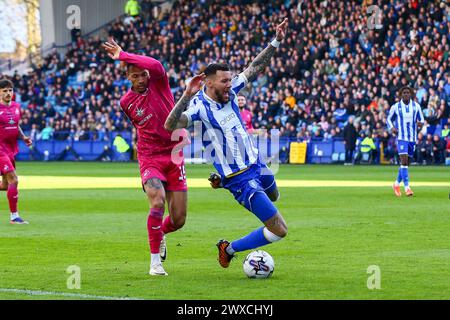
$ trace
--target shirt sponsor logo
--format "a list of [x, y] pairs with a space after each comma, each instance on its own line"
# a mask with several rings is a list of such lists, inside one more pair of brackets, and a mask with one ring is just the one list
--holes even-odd
[[236, 118], [236, 116], [233, 112], [232, 114], [228, 115], [225, 119], [220, 122], [220, 125], [224, 126], [225, 125], [231, 121], [232, 120]]
[[140, 126], [142, 125], [149, 120], [151, 118], [153, 118], [151, 117], [154, 115], [150, 114], [147, 116], [137, 124]]
[[12, 119], [10, 119], [9, 123], [10, 125], [14, 125], [15, 123], [16, 122]]

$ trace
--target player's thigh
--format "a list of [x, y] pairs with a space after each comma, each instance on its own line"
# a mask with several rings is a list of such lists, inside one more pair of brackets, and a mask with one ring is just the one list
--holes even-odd
[[288, 228], [287, 230], [287, 225], [284, 219], [281, 214], [278, 211], [273, 217], [266, 221], [264, 223], [267, 229], [276, 235], [280, 237], [285, 237], [287, 234]]
[[275, 178], [271, 170], [266, 166], [262, 166], [261, 170], [261, 174], [259, 179], [262, 187], [269, 198], [272, 202], [276, 202], [279, 198], [280, 194], [277, 186]]
[[185, 168], [183, 160], [179, 163], [174, 163], [170, 157], [167, 157], [165, 164], [165, 168], [164, 173], [167, 183], [166, 190], [172, 192], [187, 192], [187, 180]]
[[[15, 166], [14, 159], [11, 159], [9, 156], [5, 155], [0, 155], [0, 174], [3, 176], [5, 176], [10, 173], [15, 171]], [[12, 174], [8, 175], [11, 176], [11, 175]]]
[[163, 182], [158, 178], [149, 178], [144, 184], [144, 189], [150, 203], [152, 207], [160, 208], [164, 208], [165, 206], [166, 193], [165, 191]]
[[168, 203], [169, 214], [173, 222], [176, 226], [181, 227], [185, 224], [187, 213], [187, 207], [188, 199], [187, 192], [183, 191], [167, 191], [166, 194], [167, 203]]

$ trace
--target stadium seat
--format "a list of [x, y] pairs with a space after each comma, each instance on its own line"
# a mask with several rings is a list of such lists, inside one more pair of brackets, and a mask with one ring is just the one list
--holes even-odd
[[332, 156], [332, 162], [334, 163], [339, 162], [339, 154], [337, 153], [333, 153]]

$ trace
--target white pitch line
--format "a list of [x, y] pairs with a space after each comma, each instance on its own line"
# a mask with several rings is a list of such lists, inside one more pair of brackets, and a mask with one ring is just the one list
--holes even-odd
[[123, 297], [116, 297], [102, 296], [83, 294], [72, 293], [60, 292], [53, 292], [36, 290], [14, 289], [0, 288], [0, 293], [10, 293], [23, 294], [31, 296], [58, 296], [74, 298], [90, 299], [103, 300], [145, 300], [141, 298]]

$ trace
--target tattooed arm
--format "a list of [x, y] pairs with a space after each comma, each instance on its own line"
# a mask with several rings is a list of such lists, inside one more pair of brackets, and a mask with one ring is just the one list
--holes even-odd
[[190, 101], [192, 97], [184, 94], [181, 98], [177, 103], [169, 115], [166, 121], [165, 125], [165, 129], [169, 131], [173, 131], [177, 129], [186, 128], [188, 125], [188, 120], [187, 116], [183, 114], [189, 105]]
[[[257, 77], [258, 74], [262, 73], [265, 69], [270, 63], [272, 57], [275, 55], [277, 48], [271, 43], [258, 55], [247, 69], [243, 73], [249, 82], [253, 82]], [[277, 26], [276, 33], [276, 40], [278, 44], [285, 38], [288, 25], [287, 22], [288, 22], [287, 17], [281, 24]]]
[[169, 115], [165, 123], [165, 129], [169, 131], [173, 131], [177, 129], [186, 128], [188, 127], [189, 123], [188, 117], [183, 113], [187, 108], [193, 96], [200, 90], [203, 84], [205, 77], [204, 73], [196, 76], [191, 80], [184, 93], [182, 97], [176, 104]]

